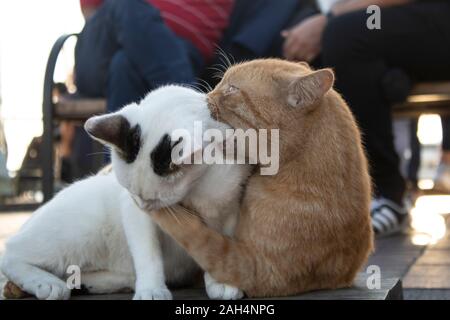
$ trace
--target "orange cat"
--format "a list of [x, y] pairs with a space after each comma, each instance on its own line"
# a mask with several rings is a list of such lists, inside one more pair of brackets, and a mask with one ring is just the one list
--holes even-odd
[[334, 78], [332, 71], [328, 69], [313, 71], [305, 64], [272, 59], [258, 60], [232, 66], [225, 74], [222, 80], [209, 95], [210, 109], [214, 117], [236, 128], [249, 129], [280, 128], [280, 154], [279, 173], [271, 176], [260, 175], [259, 170], [250, 177], [241, 208], [241, 217], [233, 240], [207, 227], [196, 217], [177, 207], [177, 218], [162, 210], [151, 214], [156, 222], [183, 246], [205, 271], [209, 272], [216, 281], [238, 287], [250, 297], [264, 297], [289, 295], [317, 289], [336, 288], [351, 286], [355, 276], [365, 262], [374, 245], [369, 212], [371, 186], [367, 164], [361, 143], [360, 135], [351, 112], [339, 94], [332, 89]]

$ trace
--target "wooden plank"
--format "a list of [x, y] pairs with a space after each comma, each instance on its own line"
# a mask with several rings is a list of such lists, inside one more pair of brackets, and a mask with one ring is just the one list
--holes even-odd
[[[435, 250], [448, 250], [448, 254], [450, 255], [450, 234], [447, 234], [445, 237], [440, 240], [435, 244], [430, 245], [427, 250], [427, 251], [430, 250], [430, 251]], [[450, 227], [448, 226], [447, 225], [447, 230], [450, 230]]]
[[412, 288], [435, 289], [450, 289], [450, 269], [448, 265], [414, 265], [403, 280], [405, 288]]
[[405, 289], [404, 292], [404, 296], [405, 300], [450, 300], [450, 290], [446, 289]]
[[[278, 298], [273, 299], [313, 300], [314, 299], [358, 299], [371, 300], [402, 299], [402, 286], [398, 278], [402, 276], [410, 265], [420, 254], [424, 248], [412, 245], [408, 235], [402, 235], [377, 240], [377, 249], [374, 255], [370, 259], [368, 265], [376, 265], [380, 267], [381, 271], [381, 289], [369, 290], [366, 285], [367, 275], [363, 272], [358, 275], [354, 285], [350, 288], [334, 290], [326, 290], [308, 293], [297, 296]], [[173, 290], [174, 299], [207, 299], [204, 289], [189, 289]], [[132, 294], [115, 294], [113, 295], [93, 295], [73, 296], [73, 300], [127, 300], [132, 298]], [[2, 281], [0, 274], [0, 285]]]
[[[423, 289], [450, 289], [450, 233], [447, 232], [447, 234], [435, 244], [428, 247], [424, 253], [415, 263], [404, 278], [404, 288]], [[446, 218], [447, 231], [450, 226], [450, 218]]]
[[405, 102], [393, 106], [393, 112], [394, 116], [405, 117], [417, 117], [422, 114], [432, 114], [436, 113], [445, 115], [450, 114], [450, 82], [427, 82], [423, 83], [419, 83], [413, 87], [409, 96]]
[[416, 261], [415, 265], [445, 265], [449, 267], [450, 270], [450, 253], [448, 249], [446, 250], [439, 250], [435, 249], [433, 250], [428, 250]]
[[[381, 278], [381, 289], [368, 289], [366, 284], [367, 282], [367, 274], [360, 273], [357, 278], [354, 285], [350, 288], [331, 290], [324, 290], [311, 292], [296, 296], [270, 298], [265, 300], [403, 300], [402, 284], [397, 278]], [[203, 300], [208, 298], [203, 288], [198, 288], [194, 289], [179, 289], [173, 291], [174, 299], [187, 300]], [[132, 298], [132, 294], [113, 294], [111, 295], [91, 295], [73, 296], [72, 300], [128, 300]]]
[[423, 114], [431, 114], [450, 115], [450, 100], [448, 101], [421, 102], [416, 102], [412, 103], [406, 102], [402, 104], [398, 104], [393, 106], [392, 110], [394, 117], [418, 117]]
[[84, 120], [94, 115], [102, 114], [106, 112], [106, 99], [82, 99], [68, 98], [64, 98], [55, 104], [55, 117], [60, 119], [79, 120]]
[[393, 236], [377, 239], [376, 242], [375, 251], [369, 259], [367, 265], [376, 265], [380, 268], [382, 276], [386, 278], [403, 278], [408, 271], [411, 265], [421, 256], [425, 249], [423, 246], [417, 246], [412, 243], [409, 234], [401, 234]]
[[419, 83], [417, 84], [412, 88], [411, 95], [418, 95], [433, 94], [450, 95], [450, 82], [422, 82], [424, 83]]

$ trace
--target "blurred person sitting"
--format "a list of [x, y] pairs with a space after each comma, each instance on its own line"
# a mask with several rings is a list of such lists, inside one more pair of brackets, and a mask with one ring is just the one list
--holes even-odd
[[86, 18], [86, 23], [77, 43], [75, 72], [77, 89], [80, 94], [91, 97], [106, 97], [108, 111], [113, 111], [131, 102], [137, 101], [153, 88], [170, 83], [178, 83], [193, 84], [204, 66], [211, 58], [224, 30], [227, 26], [233, 5], [233, 0], [189, 0], [175, 1], [153, 0], [80, 0], [82, 10]]
[[[397, 68], [416, 81], [429, 80], [448, 80], [450, 76], [450, 65], [447, 60], [450, 55], [450, 5], [449, 1], [429, 0], [335, 0], [333, 1], [319, 1], [321, 10], [310, 10], [305, 18], [299, 23], [282, 33], [285, 39], [282, 50], [285, 57], [292, 60], [304, 60], [316, 65], [333, 67], [336, 73], [336, 87], [348, 102], [361, 128], [370, 164], [375, 188], [371, 211], [373, 228], [376, 234], [385, 235], [404, 230], [409, 224], [409, 211], [404, 203], [405, 189], [405, 181], [400, 173], [398, 156], [394, 148], [392, 128], [391, 103], [387, 92], [391, 88], [383, 83], [391, 70]], [[370, 15], [366, 11], [369, 5], [378, 5], [381, 9], [380, 15], [381, 29], [369, 29], [366, 24]]]
[[[223, 31], [227, 28], [234, 0], [185, 0], [175, 1], [153, 0], [80, 0], [81, 9], [86, 22], [84, 27], [79, 35], [75, 51], [75, 80], [78, 96], [94, 98], [106, 98], [108, 112], [114, 111], [130, 103], [139, 101], [146, 93], [159, 86], [170, 83], [193, 84], [205, 65], [211, 58], [217, 42], [221, 39]], [[93, 152], [92, 141], [81, 127], [76, 127], [71, 123], [64, 123], [60, 126], [61, 138], [61, 181], [69, 183], [94, 171], [92, 156]], [[110, 161], [106, 155], [105, 161]]]
[[[131, 102], [138, 101], [149, 91], [158, 86], [170, 83], [194, 84], [198, 78], [205, 79], [211, 86], [216, 83], [217, 64], [223, 65], [228, 58], [236, 62], [270, 55], [269, 50], [273, 41], [285, 26], [299, 5], [299, 0], [179, 0], [175, 1], [159, 0], [80, 0], [81, 8], [86, 21], [77, 43], [75, 59], [75, 80], [79, 97], [106, 97], [108, 111], [113, 111]], [[61, 176], [65, 182], [70, 182], [94, 171], [90, 155], [93, 152], [90, 139], [81, 128], [74, 129], [72, 124], [68, 123], [60, 127], [61, 137], [62, 172]], [[227, 57], [221, 56], [218, 51], [224, 52]]]

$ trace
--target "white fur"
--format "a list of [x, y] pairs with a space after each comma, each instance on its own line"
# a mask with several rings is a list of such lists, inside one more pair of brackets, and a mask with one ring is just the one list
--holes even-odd
[[342, 1], [343, 0], [318, 0], [316, 1], [322, 13], [326, 13], [325, 14], [329, 12], [335, 3]]
[[[149, 215], [143, 212], [136, 204], [145, 204], [141, 199], [152, 199], [152, 210], [181, 201], [198, 211], [210, 226], [231, 236], [238, 217], [239, 208], [240, 186], [249, 174], [249, 167], [242, 165], [195, 165], [183, 168], [181, 173], [171, 177], [161, 177], [155, 174], [151, 168], [150, 153], [163, 135], [181, 127], [191, 131], [194, 120], [201, 120], [211, 128], [226, 129], [224, 125], [211, 119], [204, 95], [183, 87], [169, 86], [151, 92], [139, 105], [133, 103], [117, 112], [127, 118], [131, 125], [140, 124], [144, 141], [136, 160], [129, 165], [112, 149], [112, 161], [115, 174], [97, 175], [75, 183], [60, 192], [48, 203], [38, 209], [16, 235], [9, 239], [2, 262], [1, 269], [6, 276], [24, 290], [41, 299], [69, 299], [70, 291], [65, 283], [67, 267], [71, 265], [80, 266], [82, 273], [81, 282], [91, 293], [113, 293], [127, 288], [135, 290], [134, 299], [172, 299], [166, 284], [181, 285], [189, 284], [200, 269], [187, 253], [153, 223]], [[226, 290], [216, 289], [221, 286], [208, 277], [206, 283], [208, 293], [214, 292], [211, 297], [233, 299], [239, 298], [243, 295], [239, 289], [226, 286]]]
[[204, 273], [204, 279], [205, 285], [208, 297], [212, 299], [225, 300], [234, 300], [241, 299], [245, 294], [239, 289], [235, 287], [225, 284], [219, 283], [214, 280], [209, 273]]

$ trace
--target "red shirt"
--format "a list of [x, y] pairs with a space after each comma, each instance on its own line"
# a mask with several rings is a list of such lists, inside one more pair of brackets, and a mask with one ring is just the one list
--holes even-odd
[[101, 5], [103, 1], [104, 0], [80, 0], [80, 3], [82, 7], [86, 6], [97, 7]]
[[[207, 61], [211, 58], [221, 37], [224, 30], [228, 25], [233, 5], [234, 0], [145, 0], [159, 10], [164, 21], [169, 28], [179, 36], [190, 41], [198, 48]], [[80, 0], [81, 6], [91, 6], [96, 7], [101, 5], [104, 0]]]

